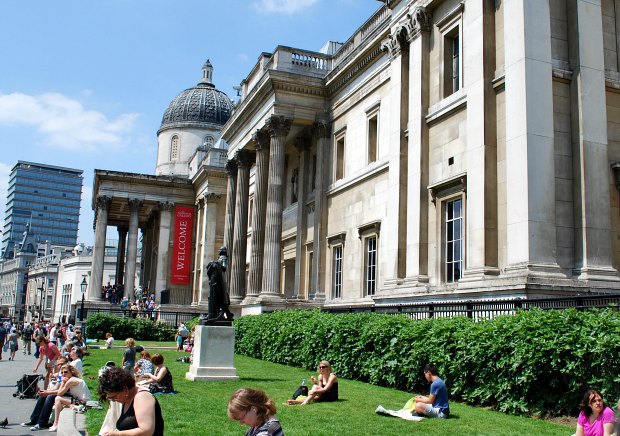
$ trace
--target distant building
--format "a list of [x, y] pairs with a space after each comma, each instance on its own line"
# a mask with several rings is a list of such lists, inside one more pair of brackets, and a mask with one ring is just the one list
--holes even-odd
[[21, 240], [26, 227], [30, 226], [30, 233], [37, 236], [39, 242], [47, 241], [51, 244], [72, 247], [76, 245], [77, 241], [80, 207], [83, 179], [81, 170], [23, 161], [18, 161], [11, 171], [9, 181], [4, 226], [2, 234], [2, 259], [13, 259], [15, 251], [15, 245]]

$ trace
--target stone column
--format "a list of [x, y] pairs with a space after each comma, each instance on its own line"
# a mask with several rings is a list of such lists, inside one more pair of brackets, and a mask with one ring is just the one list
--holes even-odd
[[299, 154], [299, 158], [297, 204], [297, 221], [296, 244], [295, 281], [292, 298], [303, 298], [304, 294], [303, 286], [305, 282], [305, 277], [307, 273], [305, 265], [306, 261], [306, 254], [305, 245], [307, 234], [307, 214], [306, 207], [308, 176], [310, 165], [310, 153], [311, 137], [308, 136], [298, 137], [295, 146]]
[[117, 228], [119, 240], [117, 250], [116, 275], [115, 284], [123, 284], [124, 280], [125, 256], [126, 246], [126, 242], [128, 227], [124, 225], [118, 225]]
[[127, 255], [127, 261], [125, 267], [125, 287], [126, 293], [130, 301], [134, 301], [135, 276], [137, 256], [137, 246], [139, 222], [139, 214], [143, 201], [138, 199], [129, 199], [128, 202], [130, 212]]
[[217, 213], [218, 205], [221, 195], [213, 193], [207, 193], [205, 197], [203, 220], [204, 231], [202, 256], [201, 263], [201, 286], [199, 300], [199, 304], [208, 305], [208, 300], [209, 288], [208, 277], [206, 274], [206, 267], [208, 263], [216, 259], [216, 250], [220, 247], [216, 247], [216, 235]]
[[170, 244], [170, 236], [172, 216], [172, 212], [175, 204], [167, 202], [161, 202], [157, 204], [160, 210], [159, 231], [157, 238], [157, 246], [158, 244], [157, 254], [155, 280], [155, 289], [150, 290], [152, 294], [156, 294], [156, 302], [161, 302], [161, 291], [167, 288], [168, 282], [168, 278], [170, 274], [169, 256]]
[[98, 196], [96, 200], [96, 212], [95, 237], [92, 260], [91, 271], [91, 280], [88, 289], [88, 301], [101, 301], [101, 293], [103, 277], [103, 271], [105, 252], [106, 236], [108, 217], [108, 212], [112, 201], [111, 197], [105, 196]]
[[195, 200], [196, 212], [196, 239], [193, 266], [193, 278], [192, 301], [192, 305], [197, 305], [200, 295], [202, 282], [201, 278], [202, 270], [202, 256], [204, 249], [204, 225], [205, 227], [204, 214], [205, 203], [203, 195]]
[[144, 272], [141, 277], [142, 285], [150, 289], [152, 286], [152, 275], [153, 255], [155, 240], [154, 233], [155, 219], [152, 212], [146, 223], [144, 235], [143, 253]]
[[601, 1], [569, 0], [567, 4], [570, 64], [573, 70], [572, 80], [570, 84], [573, 163], [573, 185], [575, 214], [575, 262], [574, 273], [582, 280], [609, 280], [610, 276], [617, 280], [617, 272], [612, 265], [612, 249], [609, 177], [606, 94], [605, 85], [605, 70], [603, 36], [603, 21]]
[[[232, 259], [233, 251], [233, 235], [235, 216], [236, 193], [237, 179], [237, 163], [233, 160], [229, 160], [226, 165], [226, 171], [228, 175], [227, 182], [226, 212], [225, 217], [224, 244], [228, 251], [228, 255], [229, 259]], [[225, 277], [228, 283], [230, 283], [230, 267], [226, 272]]]
[[330, 148], [331, 132], [331, 125], [323, 122], [318, 122], [313, 125], [313, 129], [312, 133], [316, 140], [317, 159], [314, 199], [313, 245], [313, 258], [309, 299], [320, 301], [325, 300], [325, 292], [326, 280], [325, 275], [326, 263], [328, 260], [326, 242], [327, 222], [326, 187], [326, 168], [327, 154]]
[[507, 262], [506, 272], [522, 275], [535, 273], [552, 274], [560, 272], [556, 259], [555, 182], [553, 108], [550, 16], [549, 2], [536, 0], [504, 0], [505, 90], [506, 128]]
[[468, 1], [463, 24], [463, 39], [466, 43], [463, 78], [467, 96], [467, 192], [466, 211], [465, 266], [462, 280], [479, 280], [486, 276], [499, 274], [498, 262], [497, 165], [496, 96], [492, 83], [495, 72], [495, 19], [494, 4], [485, 0]]
[[252, 137], [256, 147], [256, 165], [254, 195], [254, 205], [252, 219], [252, 238], [248, 285], [248, 289], [246, 299], [256, 297], [259, 295], [262, 283], [265, 228], [265, 221], [267, 190], [269, 163], [269, 136], [264, 132], [257, 130]]
[[245, 295], [246, 281], [245, 273], [246, 269], [247, 239], [248, 212], [249, 194], [249, 173], [253, 158], [253, 153], [247, 150], [237, 150], [235, 157], [238, 169], [237, 180], [235, 214], [232, 259], [230, 263], [230, 284], [229, 291], [231, 303], [240, 303], [243, 299]]
[[261, 298], [279, 298], [280, 294], [282, 222], [283, 200], [284, 183], [285, 141], [293, 120], [280, 116], [273, 115], [267, 121], [266, 126], [271, 137], [270, 146], [269, 173], [266, 210], [265, 239], [262, 288], [261, 293]]
[[428, 192], [427, 187], [429, 183], [429, 136], [428, 125], [425, 118], [429, 105], [429, 70], [431, 15], [424, 7], [416, 7], [411, 15], [411, 31], [409, 35], [409, 81], [408, 162], [407, 202], [410, 212], [407, 217], [406, 270], [406, 280], [412, 285], [428, 282]]
[[390, 109], [390, 121], [388, 127], [389, 162], [388, 185], [389, 197], [387, 203], [387, 220], [385, 230], [386, 240], [391, 242], [385, 246], [386, 256], [385, 269], [386, 285], [394, 286], [400, 283], [406, 274], [407, 211], [407, 165], [408, 153], [405, 132], [407, 128], [409, 99], [409, 64], [409, 48], [405, 39], [407, 35], [407, 28], [403, 26], [394, 30], [387, 41], [384, 41], [383, 46], [390, 53]]

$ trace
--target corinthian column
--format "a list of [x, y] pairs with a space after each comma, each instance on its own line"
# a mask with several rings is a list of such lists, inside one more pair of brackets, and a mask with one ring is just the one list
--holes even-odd
[[254, 198], [254, 206], [252, 220], [252, 241], [249, 274], [249, 280], [247, 297], [254, 297], [258, 296], [262, 282], [262, 276], [265, 227], [265, 220], [267, 189], [267, 179], [269, 167], [269, 138], [267, 134], [257, 130], [252, 137], [256, 146], [256, 164]]
[[245, 278], [246, 262], [248, 211], [249, 193], [249, 172], [253, 159], [253, 153], [247, 150], [238, 150], [235, 156], [238, 168], [234, 227], [233, 242], [233, 248], [230, 272], [230, 296], [231, 302], [240, 303], [245, 295]]
[[295, 146], [299, 154], [299, 182], [297, 186], [297, 219], [295, 276], [293, 293], [292, 298], [302, 298], [304, 295], [304, 289], [305, 277], [308, 272], [305, 267], [306, 259], [306, 249], [305, 244], [307, 236], [307, 215], [306, 206], [307, 190], [310, 154], [311, 136], [298, 137]]
[[127, 261], [125, 267], [125, 289], [130, 301], [134, 301], [135, 273], [136, 269], [138, 230], [139, 220], [139, 212], [142, 205], [143, 201], [136, 199], [129, 199], [128, 202], [130, 212], [127, 255]]
[[281, 116], [274, 115], [267, 121], [266, 126], [271, 137], [268, 188], [267, 197], [265, 239], [263, 274], [261, 296], [274, 297], [279, 297], [280, 292], [282, 217], [283, 204], [284, 170], [285, 155], [284, 150], [285, 140], [290, 128], [292, 120]]
[[[229, 260], [231, 259], [233, 254], [232, 250], [233, 246], [233, 236], [235, 213], [236, 192], [237, 180], [237, 163], [233, 160], [229, 160], [225, 167], [228, 175], [227, 182], [226, 212], [225, 217], [224, 244], [228, 251]], [[229, 277], [230, 275], [230, 267], [225, 274], [226, 283], [230, 283]]]
[[325, 300], [325, 266], [327, 261], [326, 256], [325, 238], [326, 234], [326, 220], [325, 175], [326, 171], [325, 167], [326, 155], [329, 146], [329, 142], [331, 135], [331, 125], [319, 122], [314, 124], [313, 129], [313, 134], [316, 138], [317, 158], [317, 163], [315, 181], [315, 194], [313, 236], [313, 258], [311, 278], [311, 285], [309, 299], [320, 300]]
[[160, 211], [159, 225], [159, 229], [157, 237], [156, 269], [155, 280], [155, 288], [149, 291], [156, 294], [156, 301], [161, 302], [161, 291], [167, 288], [170, 268], [169, 261], [170, 237], [172, 216], [172, 212], [175, 204], [167, 202], [161, 202], [157, 204]]
[[111, 198], [107, 196], [98, 196], [96, 200], [96, 213], [95, 236], [93, 251], [93, 257], [91, 269], [91, 281], [88, 290], [88, 301], [101, 301], [101, 291], [103, 276], [103, 270], [105, 250], [106, 233], [108, 218], [108, 211], [111, 204]]

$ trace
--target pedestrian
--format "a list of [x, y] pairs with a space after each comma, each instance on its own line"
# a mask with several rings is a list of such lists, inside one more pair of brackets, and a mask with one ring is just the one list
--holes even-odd
[[32, 336], [34, 332], [34, 331], [31, 324], [30, 323], [26, 323], [22, 331], [23, 354], [26, 354], [31, 355], [31, 350]]

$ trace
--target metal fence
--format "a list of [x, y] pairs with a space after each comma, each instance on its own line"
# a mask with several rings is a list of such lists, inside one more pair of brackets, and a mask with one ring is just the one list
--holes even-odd
[[491, 300], [477, 300], [442, 302], [431, 302], [373, 306], [323, 307], [324, 311], [335, 314], [348, 313], [366, 313], [403, 314], [412, 319], [444, 318], [449, 317], [463, 316], [477, 320], [489, 319], [500, 315], [513, 314], [519, 310], [529, 310], [535, 308], [546, 310], [554, 309], [559, 310], [571, 308], [582, 310], [593, 308], [603, 308], [620, 307], [620, 295], [615, 296], [607, 295], [592, 295], [590, 296], [581, 296], [554, 298], [531, 299]]
[[192, 319], [199, 316], [199, 313], [189, 312], [164, 311], [158, 310], [151, 312], [142, 312], [138, 313], [115, 308], [89, 308], [85, 310], [85, 316], [101, 313], [117, 316], [120, 318], [127, 318], [134, 317], [145, 318], [165, 323], [171, 326], [178, 327], [182, 323], [186, 323]]

